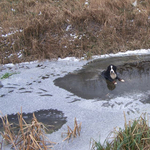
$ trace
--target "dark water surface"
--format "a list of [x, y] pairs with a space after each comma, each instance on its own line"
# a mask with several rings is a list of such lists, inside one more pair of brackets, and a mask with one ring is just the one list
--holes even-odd
[[[150, 55], [141, 55], [139, 56], [133, 56], [115, 57], [111, 57], [103, 59], [98, 59], [91, 62], [84, 66], [81, 70], [77, 71], [75, 71], [61, 78], [57, 78], [54, 82], [55, 85], [67, 90], [68, 91], [80, 97], [87, 99], [92, 99], [97, 98], [101, 100], [111, 99], [112, 98], [123, 95], [124, 94], [131, 94], [135, 92], [140, 92], [145, 91], [143, 92], [150, 90]], [[117, 71], [119, 75], [119, 77], [125, 80], [125, 83], [124, 83], [117, 81], [118, 85], [115, 85], [110, 82], [106, 80], [101, 76], [101, 72], [106, 69], [109, 64], [113, 64], [117, 66]]]
[[[48, 131], [46, 132], [51, 133], [61, 128], [63, 124], [65, 124], [67, 122], [66, 119], [68, 117], [65, 117], [63, 112], [61, 111], [59, 111], [55, 109], [56, 110], [52, 109], [48, 109], [50, 110], [42, 110], [34, 112], [36, 119], [37, 117], [38, 122], [42, 122], [45, 125], [48, 130]], [[11, 125], [11, 122], [14, 128], [18, 126], [19, 122], [18, 121], [18, 115], [16, 114], [10, 114], [12, 115], [7, 115], [8, 120]], [[22, 113], [23, 118], [28, 124], [32, 124], [31, 123], [33, 117], [33, 113]], [[3, 128], [2, 121], [0, 118], [0, 130], [4, 129]]]

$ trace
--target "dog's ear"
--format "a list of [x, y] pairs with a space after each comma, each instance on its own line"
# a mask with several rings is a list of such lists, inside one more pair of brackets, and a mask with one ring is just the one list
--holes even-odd
[[113, 66], [114, 71], [116, 72], [117, 68], [116, 66]]
[[111, 70], [111, 66], [110, 64], [107, 68], [107, 71], [110, 71]]

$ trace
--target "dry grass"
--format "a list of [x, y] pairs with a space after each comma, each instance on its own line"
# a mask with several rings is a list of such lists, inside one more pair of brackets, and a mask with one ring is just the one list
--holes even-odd
[[69, 141], [71, 137], [73, 141], [73, 138], [76, 138], [78, 134], [78, 136], [80, 136], [81, 128], [81, 124], [82, 123], [78, 124], [75, 117], [74, 122], [74, 129], [72, 130], [68, 125], [67, 128], [67, 132], [65, 133], [62, 133], [62, 136], [65, 134], [68, 136], [62, 141], [68, 140]]
[[[133, 6], [133, 1], [129, 0], [90, 0], [88, 5], [85, 4], [85, 0], [59, 0], [61, 1], [53, 0], [14, 0], [1, 0], [0, 5], [0, 9], [1, 13], [0, 18], [0, 62], [2, 63], [26, 61], [37, 59], [47, 59], [70, 56], [81, 57], [87, 55], [87, 59], [96, 54], [115, 53], [119, 51], [134, 50], [134, 49], [149, 48], [150, 46], [150, 2], [147, 0], [137, 0], [137, 5]], [[16, 33], [5, 37], [6, 36], [1, 37], [2, 34], [11, 33]], [[18, 53], [22, 54], [22, 57], [18, 57]], [[66, 30], [69, 25], [71, 26]]]
[[18, 127], [18, 131], [16, 134], [16, 130], [13, 128], [12, 124], [10, 124], [7, 118], [7, 116], [1, 117], [3, 124], [4, 132], [1, 132], [1, 134], [4, 140], [7, 142], [12, 145], [12, 147], [16, 150], [32, 150], [36, 149], [43, 150], [51, 149], [55, 143], [50, 141], [46, 139], [45, 132], [45, 127], [42, 123], [38, 122], [34, 114], [33, 115], [32, 123], [31, 124], [27, 124], [24, 119], [23, 120], [22, 114], [18, 113], [18, 119], [19, 123]]

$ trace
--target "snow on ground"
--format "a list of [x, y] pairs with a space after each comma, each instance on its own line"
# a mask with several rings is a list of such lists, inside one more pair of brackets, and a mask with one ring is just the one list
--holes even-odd
[[[27, 63], [0, 65], [0, 78], [7, 72], [12, 73], [17, 73], [6, 79], [1, 79], [3, 86], [0, 90], [0, 110], [4, 115], [9, 114], [20, 112], [22, 106], [22, 111], [26, 113], [33, 112], [37, 110], [46, 109], [55, 109], [59, 110], [63, 112], [67, 118], [67, 123], [63, 125], [63, 127], [57, 131], [47, 136], [51, 139], [51, 141], [57, 142], [54, 148], [56, 150], [75, 150], [79, 149], [82, 150], [86, 150], [90, 149], [90, 140], [92, 139], [104, 141], [108, 134], [116, 127], [124, 127], [124, 116], [123, 112], [125, 112], [128, 120], [140, 116], [144, 112], [150, 113], [150, 104], [142, 104], [138, 99], [145, 96], [145, 93], [137, 93], [130, 95], [126, 95], [112, 99], [109, 102], [105, 101], [95, 101], [94, 99], [88, 100], [79, 97], [69, 92], [54, 85], [53, 81], [58, 77], [62, 77], [70, 72], [81, 69], [88, 61], [83, 59], [78, 59], [71, 57], [70, 58], [60, 59], [56, 61], [46, 61], [38, 62], [38, 61]], [[67, 141], [63, 141], [64, 138], [61, 137], [61, 133], [67, 131], [67, 125], [69, 125], [72, 129], [74, 125], [74, 119], [76, 116], [78, 123], [82, 122], [81, 136], [69, 141], [69, 144]], [[146, 50], [128, 51], [127, 52], [107, 55], [98, 56], [94, 56], [93, 59], [109, 57], [114, 57], [130, 55], [145, 55], [150, 53], [150, 49]], [[128, 115], [127, 111], [130, 109], [132, 110]], [[112, 107], [114, 103], [119, 103], [113, 107]], [[124, 102], [122, 106], [122, 102]]]

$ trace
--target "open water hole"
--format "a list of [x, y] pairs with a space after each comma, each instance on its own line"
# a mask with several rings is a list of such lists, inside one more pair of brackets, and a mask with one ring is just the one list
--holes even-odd
[[[55, 131], [56, 131], [62, 127], [62, 125], [66, 123], [67, 121], [67, 117], [65, 117], [63, 112], [56, 109], [51, 109], [47, 110], [42, 110], [36, 111], [34, 112], [36, 119], [37, 117], [38, 122], [42, 122], [48, 130], [47, 129], [47, 133], [51, 133]], [[12, 115], [7, 115], [7, 118], [10, 124], [12, 124], [11, 127], [15, 129], [18, 129], [19, 125], [18, 118], [18, 114], [10, 114]], [[33, 117], [33, 113], [22, 113], [23, 118], [26, 122], [27, 124], [31, 124]], [[3, 129], [3, 124], [1, 118], [0, 120], [0, 131], [4, 130]]]
[[[150, 90], [150, 55], [142, 55], [138, 56], [134, 55], [134, 56], [112, 57], [102, 59], [98, 59], [91, 62], [87, 64], [80, 70], [75, 71], [72, 73], [68, 74], [65, 76], [54, 80], [54, 84], [82, 98], [87, 99], [92, 99], [105, 100], [109, 100], [118, 96], [127, 95], [132, 95], [132, 93], [139, 92], [146, 92]], [[119, 77], [125, 80], [125, 82], [124, 83], [117, 81], [118, 84], [116, 85], [108, 81], [101, 76], [101, 72], [105, 70], [109, 64], [113, 64], [117, 66], [117, 70]], [[146, 100], [147, 103], [150, 100]]]

